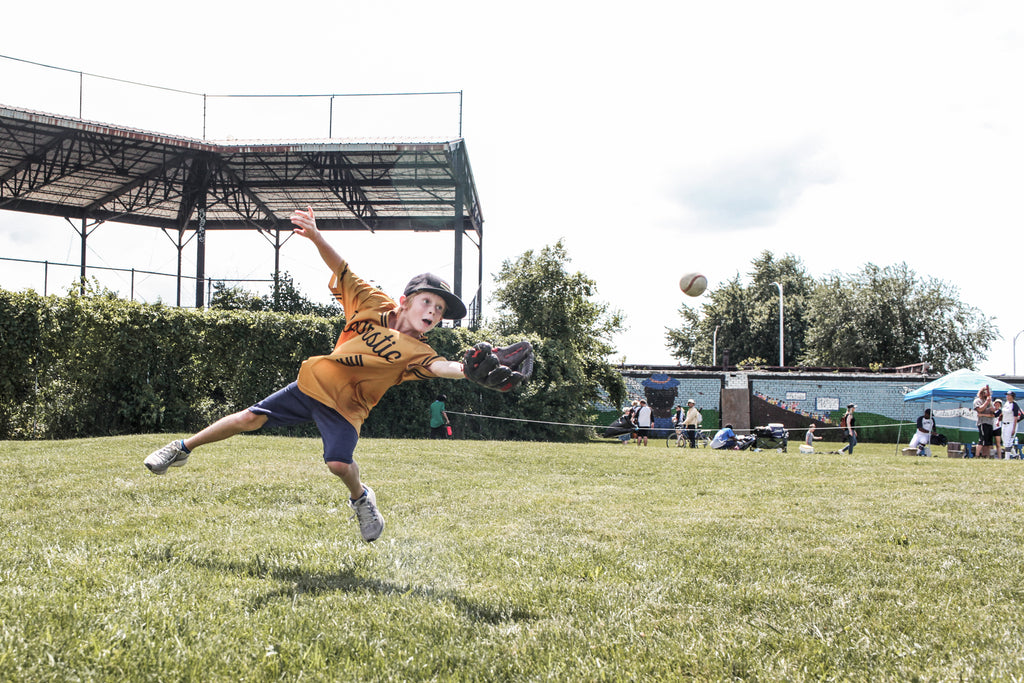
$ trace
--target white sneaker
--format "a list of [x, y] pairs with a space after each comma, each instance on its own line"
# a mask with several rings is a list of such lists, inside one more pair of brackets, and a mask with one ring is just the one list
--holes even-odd
[[350, 499], [349, 503], [352, 508], [359, 523], [361, 534], [365, 542], [372, 542], [380, 537], [385, 525], [384, 520], [377, 508], [375, 494], [370, 487], [364, 485], [364, 494], [359, 499], [354, 501]]
[[189, 454], [182, 449], [182, 440], [175, 440], [146, 457], [144, 461], [145, 466], [153, 473], [159, 475], [166, 473], [167, 469], [172, 466], [178, 467], [186, 465]]

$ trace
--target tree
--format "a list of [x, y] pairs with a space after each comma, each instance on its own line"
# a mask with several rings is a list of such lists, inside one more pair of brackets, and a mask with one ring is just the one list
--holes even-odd
[[979, 310], [960, 301], [958, 289], [936, 278], [920, 279], [914, 271], [903, 263], [883, 268], [870, 263], [852, 276], [832, 274], [823, 279], [814, 291], [810, 302], [816, 314], [806, 333], [804, 352], [801, 359], [804, 364], [852, 367], [867, 367], [873, 364], [894, 367], [922, 362], [930, 363], [933, 370], [944, 373], [961, 368], [975, 368], [977, 359], [984, 356], [999, 332], [994, 323]]
[[562, 404], [573, 416], [585, 411], [598, 396], [598, 388], [603, 386], [616, 406], [625, 400], [625, 386], [621, 377], [607, 361], [615, 351], [611, 338], [623, 328], [623, 315], [618, 311], [610, 310], [606, 303], [595, 301], [596, 283], [581, 272], [569, 273], [566, 267], [570, 260], [561, 239], [555, 245], [545, 247], [536, 253], [531, 249], [514, 260], [504, 261], [495, 281], [496, 287], [492, 299], [497, 305], [497, 319], [493, 325], [495, 332], [503, 336], [534, 335], [541, 339], [551, 358], [558, 358], [557, 365], [541, 378], [553, 410]]
[[221, 310], [237, 310], [260, 311], [267, 310], [266, 303], [264, 298], [239, 286], [229, 287], [224, 281], [216, 281], [211, 284], [213, 290], [210, 300], [210, 308]]
[[250, 292], [239, 286], [229, 287], [222, 281], [214, 282], [210, 308], [227, 310], [271, 311], [327, 317], [335, 317], [342, 314], [341, 308], [335, 304], [322, 305], [314, 302], [305, 297], [295, 285], [293, 278], [287, 271], [279, 275], [276, 285], [271, 287], [271, 294], [263, 296]]
[[[753, 261], [749, 286], [744, 286], [738, 275], [717, 290], [706, 293], [700, 311], [685, 306], [680, 309], [681, 327], [667, 330], [666, 344], [675, 356], [699, 365], [720, 362], [725, 349], [730, 349], [732, 365], [778, 358], [778, 290], [773, 283], [780, 282], [783, 288], [785, 360], [801, 365], [843, 367], [899, 366], [927, 362], [938, 372], [975, 367], [977, 358], [983, 357], [999, 332], [990, 317], [960, 301], [958, 289], [936, 278], [921, 279], [905, 264], [883, 268], [870, 263], [852, 276], [833, 273], [817, 281], [807, 275], [798, 259], [789, 255], [777, 261], [768, 250]], [[718, 361], [711, 358], [712, 339], [717, 328]]]
[[324, 305], [316, 303], [306, 298], [296, 286], [293, 278], [287, 271], [280, 274], [275, 289], [272, 293], [269, 302], [271, 306], [270, 310], [289, 313], [311, 315], [322, 317], [334, 317], [342, 315], [343, 311], [339, 305], [334, 302]]
[[[779, 355], [779, 299], [776, 281], [783, 286], [784, 358], [788, 365], [801, 355], [806, 327], [805, 313], [808, 299], [815, 286], [814, 279], [807, 274], [801, 261], [791, 254], [777, 260], [771, 251], [765, 250], [753, 261], [749, 285], [744, 286], [738, 274], [719, 289], [706, 293], [700, 312], [684, 304], [678, 311], [684, 323], [678, 328], [666, 328], [666, 345], [676, 358], [685, 359], [693, 364], [714, 365], [722, 361], [724, 350], [730, 350], [730, 363], [746, 360], [778, 359]], [[711, 357], [717, 339], [718, 358]]]

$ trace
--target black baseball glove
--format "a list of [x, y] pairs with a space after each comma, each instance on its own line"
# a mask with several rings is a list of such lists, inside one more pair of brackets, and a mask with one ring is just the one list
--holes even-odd
[[534, 360], [532, 347], [526, 340], [506, 347], [494, 347], [486, 342], [479, 342], [464, 354], [464, 373], [467, 378], [487, 388], [505, 392], [510, 391], [532, 375]]

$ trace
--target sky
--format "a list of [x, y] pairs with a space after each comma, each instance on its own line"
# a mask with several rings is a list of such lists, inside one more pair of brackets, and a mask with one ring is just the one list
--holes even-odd
[[[812, 276], [855, 273], [865, 265], [907, 264], [920, 277], [937, 277], [956, 287], [963, 301], [993, 318], [1001, 336], [976, 366], [989, 375], [1015, 372], [1015, 337], [1024, 327], [1016, 269], [1023, 244], [1019, 197], [1024, 186], [1024, 4], [1017, 1], [886, 1], [561, 2], [293, 2], [252, 9], [233, 3], [57, 2], [5, 7], [5, 24], [25, 29], [5, 32], [1, 55], [76, 71], [194, 93], [282, 95], [462, 91], [462, 127], [484, 217], [484, 315], [493, 317], [492, 280], [504, 261], [563, 240], [574, 270], [597, 282], [597, 298], [627, 316], [613, 360], [641, 364], [676, 364], [665, 345], [665, 328], [680, 325], [679, 307], [702, 304], [677, 289], [682, 273], [703, 272], [712, 290], [738, 275], [745, 278], [763, 250], [797, 256]], [[451, 278], [454, 248], [452, 234], [331, 232], [330, 240], [357, 272], [397, 297], [411, 275], [428, 269]], [[202, 103], [196, 96], [84, 77], [81, 117], [171, 134], [202, 137]], [[457, 95], [336, 101], [333, 135], [456, 138], [460, 113]], [[208, 101], [207, 139], [314, 139], [328, 136], [324, 100], [245, 99]], [[89, 264], [172, 272], [178, 267], [173, 242], [160, 230], [106, 223], [89, 235]], [[79, 76], [0, 58], [0, 104], [78, 116]], [[81, 241], [64, 219], [0, 211], [0, 256], [77, 263]], [[273, 250], [262, 236], [217, 232], [209, 237], [205, 271], [214, 277], [264, 279], [273, 271]], [[327, 302], [326, 275], [312, 246], [295, 237], [282, 248], [282, 265], [311, 299]], [[1, 262], [0, 287], [43, 289], [42, 266]], [[150, 276], [136, 279], [136, 299], [174, 301], [173, 280]], [[78, 270], [53, 268], [48, 279], [49, 292], [65, 291]], [[463, 285], [475, 287], [477, 248], [467, 241]], [[129, 276], [91, 271], [107, 287], [129, 294]], [[195, 250], [185, 247], [183, 271], [195, 274]]]

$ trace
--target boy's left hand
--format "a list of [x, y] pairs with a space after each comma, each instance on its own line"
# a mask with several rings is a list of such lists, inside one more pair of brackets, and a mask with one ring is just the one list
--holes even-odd
[[292, 230], [297, 234], [312, 239], [319, 235], [313, 210], [311, 206], [307, 206], [305, 211], [298, 209], [293, 212], [290, 217], [290, 222], [297, 227]]
[[534, 365], [534, 354], [532, 346], [528, 341], [524, 340], [505, 347], [499, 347], [492, 349], [501, 364], [511, 369], [514, 377], [518, 376], [517, 384], [530, 378]]

